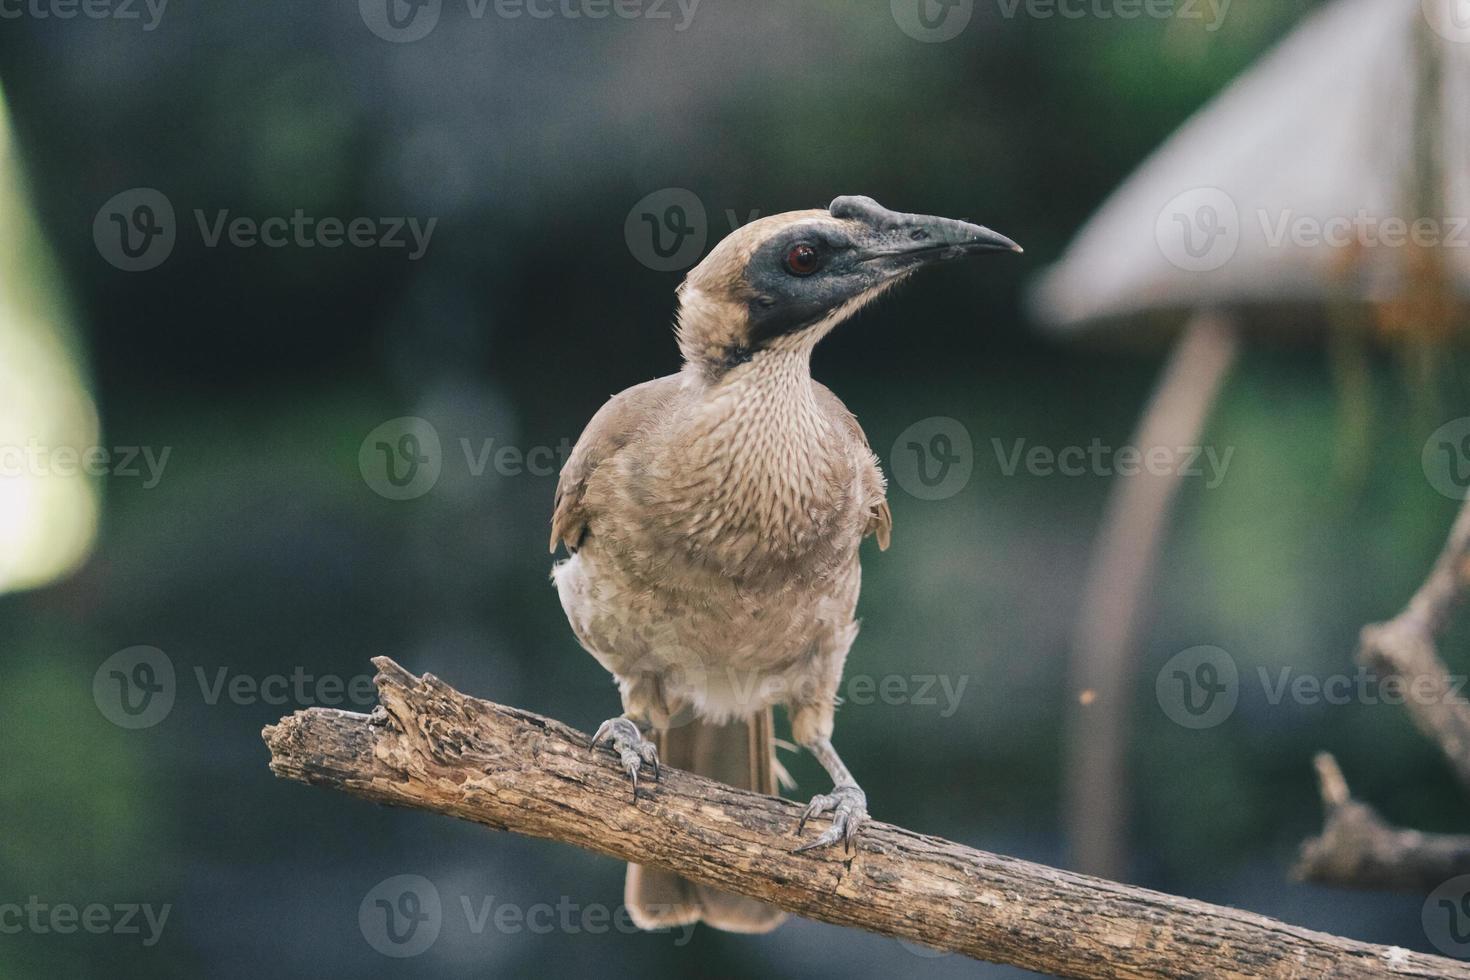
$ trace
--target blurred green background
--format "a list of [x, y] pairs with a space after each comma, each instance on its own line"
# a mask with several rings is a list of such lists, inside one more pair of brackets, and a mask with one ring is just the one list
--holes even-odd
[[[899, 433], [930, 416], [958, 418], [973, 436], [974, 474], [959, 494], [929, 502], [893, 486], [894, 547], [866, 553], [863, 622], [849, 674], [966, 677], [959, 705], [849, 704], [838, 713], [837, 741], [879, 819], [1030, 859], [1064, 864], [1060, 782], [1067, 643], [1109, 479], [1004, 474], [991, 439], [1055, 446], [1126, 443], [1163, 360], [1163, 347], [1050, 339], [1026, 320], [1023, 290], [1112, 189], [1173, 129], [1315, 5], [1237, 0], [1217, 31], [1186, 20], [1032, 19], [982, 1], [962, 36], [937, 45], [908, 37], [886, 3], [701, 3], [685, 31], [673, 20], [476, 18], [449, 2], [432, 34], [401, 45], [374, 36], [352, 0], [224, 5], [175, 0], [157, 21], [24, 16], [0, 21], [0, 72], [29, 200], [5, 197], [0, 222], [30, 244], [2, 273], [56, 303], [74, 364], [96, 401], [102, 446], [172, 450], [161, 480], [102, 476], [96, 549], [59, 582], [0, 597], [0, 710], [7, 748], [0, 788], [0, 902], [170, 904], [162, 936], [0, 933], [0, 977], [461, 976], [1006, 976], [1012, 971], [805, 921], [757, 938], [699, 930], [686, 947], [663, 935], [474, 931], [460, 904], [620, 904], [622, 865], [572, 849], [356, 801], [272, 778], [259, 729], [302, 704], [212, 698], [197, 678], [367, 674], [374, 654], [589, 730], [618, 706], [609, 677], [575, 644], [549, 582], [545, 542], [555, 476], [471, 471], [459, 440], [529, 449], [570, 440], [610, 393], [678, 367], [670, 326], [678, 273], [648, 269], [624, 240], [630, 208], [662, 188], [688, 188], [707, 208], [710, 245], [736, 216], [823, 205], [838, 194], [869, 194], [892, 208], [978, 219], [1025, 244], [1026, 257], [933, 271], [822, 344], [813, 371], [854, 409], [887, 469]], [[1133, 777], [1132, 880], [1366, 940], [1426, 950], [1418, 896], [1342, 893], [1286, 880], [1297, 842], [1321, 826], [1310, 757], [1327, 748], [1389, 820], [1433, 831], [1463, 827], [1464, 803], [1436, 752], [1397, 706], [1270, 704], [1255, 672], [1348, 673], [1358, 628], [1397, 611], [1432, 563], [1457, 506], [1426, 481], [1419, 456], [1429, 432], [1465, 411], [1460, 354], [1440, 350], [1432, 387], [1414, 379], [1391, 349], [1370, 352], [1368, 433], [1341, 467], [1339, 395], [1327, 353], [1309, 344], [1252, 344], [1227, 384], [1205, 440], [1235, 453], [1219, 488], [1186, 480], [1146, 617], [1129, 756]], [[193, 213], [438, 219], [423, 258], [384, 248], [205, 247]], [[1154, 674], [1176, 652], [1203, 643], [1228, 649], [1244, 677], [1237, 711], [1220, 726], [1193, 732], [1172, 723], [1154, 700]], [[380, 956], [359, 929], [358, 906], [378, 882], [401, 873], [427, 877], [445, 903], [440, 938], [412, 960]], [[118, 192], [155, 187], [178, 212], [178, 244], [158, 268], [127, 273], [104, 261], [92, 236], [98, 209]], [[374, 427], [403, 415], [428, 419], [445, 447], [438, 484], [412, 501], [386, 500], [362, 476], [358, 452]], [[174, 707], [151, 727], [127, 731], [99, 711], [91, 685], [105, 659], [137, 644], [164, 650], [177, 675]], [[804, 797], [827, 786], [810, 759], [788, 757]]]

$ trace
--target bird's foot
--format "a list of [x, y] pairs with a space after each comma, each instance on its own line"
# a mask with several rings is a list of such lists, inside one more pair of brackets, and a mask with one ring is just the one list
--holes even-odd
[[628, 775], [632, 784], [634, 802], [636, 802], [639, 773], [642, 763], [651, 765], [654, 780], [658, 781], [660, 777], [660, 768], [656, 745], [642, 735], [635, 723], [625, 717], [617, 717], [603, 722], [591, 739], [590, 746], [594, 748], [605, 742], [610, 744], [614, 752], [619, 756], [623, 769]]
[[829, 811], [833, 813], [830, 827], [814, 840], [795, 849], [797, 853], [830, 846], [841, 840], [850, 850], [859, 829], [869, 820], [865, 793], [856, 784], [845, 784], [834, 788], [830, 794], [819, 794], [813, 797], [800, 820], [797, 830], [798, 836], [809, 819]]

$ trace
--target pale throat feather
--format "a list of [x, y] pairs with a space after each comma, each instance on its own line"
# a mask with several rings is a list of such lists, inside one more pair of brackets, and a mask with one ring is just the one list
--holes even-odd
[[695, 414], [684, 459], [691, 461], [686, 476], [701, 498], [690, 532], [708, 542], [744, 540], [749, 548], [794, 553], [810, 546], [833, 522], [834, 489], [840, 485], [840, 450], [831, 424], [819, 407], [809, 367], [812, 342], [794, 338], [785, 343], [777, 343], [708, 388], [703, 406]]

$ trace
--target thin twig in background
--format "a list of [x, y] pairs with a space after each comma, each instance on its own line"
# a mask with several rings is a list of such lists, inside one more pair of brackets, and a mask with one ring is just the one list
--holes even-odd
[[[1357, 658], [1360, 663], [1395, 681], [1403, 694], [1402, 701], [1418, 728], [1439, 747], [1463, 786], [1470, 789], [1470, 703], [1438, 655], [1437, 643], [1470, 584], [1470, 503], [1468, 499], [1459, 512], [1445, 545], [1430, 574], [1399, 615], [1385, 623], [1369, 625], [1362, 630]], [[1330, 755], [1322, 754], [1315, 760], [1327, 817], [1322, 834], [1303, 843], [1294, 874], [1298, 879], [1349, 887], [1421, 890], [1470, 871], [1470, 837], [1430, 834], [1391, 827], [1370, 807], [1351, 798], [1338, 765]]]

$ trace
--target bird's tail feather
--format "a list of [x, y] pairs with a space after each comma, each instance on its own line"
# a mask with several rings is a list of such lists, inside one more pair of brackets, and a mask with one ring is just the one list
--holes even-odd
[[[772, 711], [768, 708], [747, 720], [714, 725], [695, 720], [676, 728], [658, 731], [655, 736], [662, 763], [736, 786], [772, 795], [777, 791], [777, 768]], [[703, 921], [717, 929], [745, 933], [767, 932], [779, 926], [787, 915], [773, 906], [684, 879], [668, 871], [629, 864], [624, 897], [634, 923], [644, 929], [665, 929]]]

